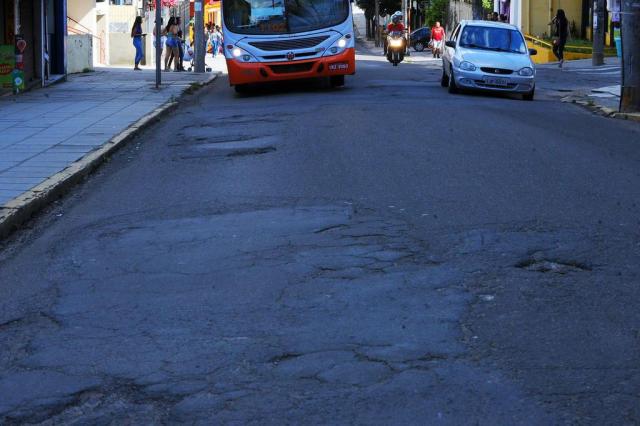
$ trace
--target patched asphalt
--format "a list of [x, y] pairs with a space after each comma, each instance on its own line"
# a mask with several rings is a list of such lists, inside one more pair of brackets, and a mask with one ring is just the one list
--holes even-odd
[[237, 97], [223, 80], [188, 99], [164, 121], [145, 132], [115, 156], [92, 177], [5, 242], [0, 257], [0, 421], [9, 424], [109, 423], [272, 424], [292, 423], [383, 424], [631, 424], [640, 422], [640, 353], [639, 275], [640, 126], [595, 116], [542, 91], [534, 103], [495, 95], [449, 95], [440, 85], [437, 61], [391, 66], [379, 57], [362, 55], [357, 73], [342, 90], [305, 82], [265, 88]]

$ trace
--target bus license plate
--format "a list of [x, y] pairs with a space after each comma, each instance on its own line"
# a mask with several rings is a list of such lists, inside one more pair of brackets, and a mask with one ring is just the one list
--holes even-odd
[[330, 64], [328, 68], [332, 71], [341, 70], [347, 70], [348, 68], [348, 63], [333, 63], [335, 64]]
[[488, 77], [484, 77], [484, 80], [485, 84], [497, 86], [508, 86], [509, 80], [505, 78]]

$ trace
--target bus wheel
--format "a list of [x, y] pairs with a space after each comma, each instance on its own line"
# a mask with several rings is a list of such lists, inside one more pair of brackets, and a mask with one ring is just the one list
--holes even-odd
[[244, 94], [248, 92], [248, 84], [238, 84], [234, 86], [235, 92], [239, 94]]
[[345, 76], [343, 75], [338, 75], [336, 76], [331, 76], [330, 79], [330, 83], [331, 87], [340, 87], [345, 85]]

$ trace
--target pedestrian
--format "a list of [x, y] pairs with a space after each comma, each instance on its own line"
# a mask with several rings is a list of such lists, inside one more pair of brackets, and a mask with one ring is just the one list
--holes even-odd
[[215, 35], [215, 27], [210, 27], [207, 33], [208, 40], [207, 41], [207, 52], [212, 54], [213, 59], [214, 58], [216, 57], [217, 49], [217, 41]]
[[[153, 43], [154, 49], [158, 46], [156, 45], [158, 38], [156, 32], [156, 25], [153, 25], [153, 29], [152, 32], [154, 39], [153, 38]], [[164, 33], [164, 29], [162, 28], [163, 24], [163, 18], [161, 18], [160, 21], [161, 32], [160, 39], [161, 44], [162, 42], [162, 38]]]
[[176, 25], [177, 25], [179, 29], [177, 34], [178, 38], [178, 49], [179, 53], [178, 60], [178, 70], [180, 71], [184, 71], [183, 62], [184, 51], [183, 44], [184, 41], [182, 28], [181, 21], [181, 17], [177, 17], [176, 20]]
[[205, 26], [205, 32], [206, 48], [205, 52], [208, 53], [213, 53], [213, 44], [212, 46], [213, 39], [212, 41], [213, 27], [212, 29], [213, 24], [209, 22]]
[[[168, 23], [163, 32], [166, 37], [166, 41], [165, 43], [166, 47], [165, 54], [165, 71], [169, 71], [169, 63], [172, 57], [172, 55], [177, 58], [179, 56], [178, 43], [179, 43], [178, 34], [179, 29], [176, 23], [175, 17], [170, 17]], [[176, 60], [174, 66], [176, 71], [178, 71], [178, 60]]]
[[564, 61], [564, 50], [568, 37], [569, 27], [565, 12], [563, 9], [558, 9], [555, 16], [550, 24], [553, 28], [554, 37], [553, 46], [553, 52], [559, 61], [559, 67], [562, 68]]
[[175, 22], [178, 27], [177, 38], [177, 42], [178, 48], [179, 58], [174, 55], [172, 50], [168, 63], [168, 68], [170, 69], [173, 61], [176, 60], [177, 62], [177, 71], [184, 71], [183, 64], [183, 60], [182, 58], [184, 54], [183, 43], [183, 33], [181, 27], [181, 17], [176, 17]]
[[431, 39], [432, 53], [434, 58], [440, 58], [442, 51], [444, 43], [445, 37], [445, 30], [441, 25], [439, 21], [436, 21], [435, 26], [431, 30]]
[[220, 54], [224, 54], [224, 36], [221, 30], [220, 26], [216, 25], [216, 28], [218, 32], [219, 40], [219, 52]]
[[492, 14], [491, 21], [498, 22], [499, 22], [499, 13], [494, 11]]
[[134, 62], [135, 63], [134, 70], [140, 70], [139, 65], [144, 56], [142, 46], [142, 37], [144, 34], [142, 31], [142, 16], [137, 16], [132, 27], [131, 31], [131, 35], [136, 52]]
[[223, 37], [219, 26], [214, 26], [212, 27], [213, 29], [211, 34], [212, 44], [212, 54], [213, 58], [216, 58], [220, 51], [222, 44]]
[[508, 23], [508, 18], [506, 14], [500, 14], [499, 19], [501, 23]]

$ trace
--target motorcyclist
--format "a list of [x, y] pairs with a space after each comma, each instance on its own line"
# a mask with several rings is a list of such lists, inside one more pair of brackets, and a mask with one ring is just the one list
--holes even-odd
[[394, 32], [404, 32], [405, 27], [404, 26], [402, 22], [403, 18], [403, 14], [399, 11], [394, 13], [394, 15], [392, 15], [391, 22], [387, 25], [387, 30], [389, 33]]
[[[387, 26], [387, 34], [394, 32], [404, 32], [405, 28], [403, 22], [403, 16], [402, 12], [398, 11], [393, 14], [391, 18], [391, 22]], [[384, 43], [384, 56], [387, 56], [388, 41], [385, 36]]]

